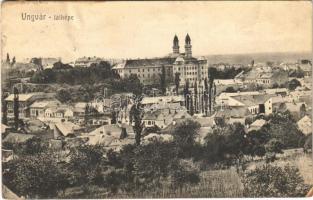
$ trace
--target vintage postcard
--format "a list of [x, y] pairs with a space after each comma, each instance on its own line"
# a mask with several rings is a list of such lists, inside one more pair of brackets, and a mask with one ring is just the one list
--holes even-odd
[[82, 1], [43, 2], [37, 1], [9, 2], [2, 2], [1, 11], [1, 118], [2, 197], [6, 199], [70, 199], [143, 198], [228, 198], [275, 197], [306, 197], [313, 195], [312, 118], [312, 3], [308, 1], [111, 1], [104, 2]]

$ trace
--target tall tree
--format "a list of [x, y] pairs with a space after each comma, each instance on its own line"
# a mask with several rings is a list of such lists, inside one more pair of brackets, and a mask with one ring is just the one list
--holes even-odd
[[209, 95], [208, 97], [209, 93], [209, 88], [207, 78], [205, 78], [204, 82], [204, 86], [205, 88], [203, 96], [204, 104], [204, 112], [207, 117], [208, 112], [208, 108], [209, 104], [208, 106]]
[[16, 60], [15, 55], [12, 60], [11, 66], [12, 65], [13, 66], [16, 62]]
[[10, 61], [10, 57], [8, 52], [6, 58], [6, 63], [8, 63], [9, 65]]
[[7, 105], [6, 101], [3, 100], [2, 107], [2, 124], [8, 125], [7, 124]]
[[189, 85], [189, 81], [187, 80], [185, 84], [184, 91], [185, 105], [187, 109], [188, 111], [189, 109], [190, 96]]
[[213, 95], [213, 92], [212, 92], [214, 88], [213, 87], [214, 80], [216, 73], [217, 73], [215, 68], [209, 68], [208, 74], [209, 80], [208, 96], [209, 100], [209, 111], [211, 115], [212, 109], [213, 105], [212, 107], [213, 100], [212, 102]]
[[139, 146], [141, 142], [141, 135], [143, 127], [142, 124], [142, 120], [141, 105], [139, 100], [138, 102], [133, 105], [130, 111], [130, 116], [131, 122], [133, 121], [134, 123], [133, 128], [135, 132], [135, 137], [136, 145]]
[[198, 89], [197, 82], [195, 82], [194, 87], [194, 110], [197, 114], [198, 112]]
[[116, 124], [117, 122], [117, 112], [116, 111], [112, 111], [111, 114], [111, 124]]
[[189, 112], [192, 117], [194, 114], [194, 110], [195, 108], [193, 100], [193, 96], [191, 96], [190, 99], [190, 107]]
[[178, 93], [180, 81], [180, 73], [176, 72], [178, 73], [175, 73], [175, 81], [174, 79], [175, 83], [176, 89], [175, 87], [176, 91], [176, 95], [180, 94]]
[[166, 72], [165, 67], [163, 64], [161, 73], [160, 78], [160, 85], [161, 91], [163, 95], [166, 93]]
[[84, 120], [86, 125], [88, 122], [89, 117], [90, 113], [90, 108], [88, 103], [86, 103], [85, 107]]
[[15, 86], [14, 88], [14, 95], [13, 104], [14, 120], [15, 128], [17, 131], [19, 124], [19, 93], [17, 88]]

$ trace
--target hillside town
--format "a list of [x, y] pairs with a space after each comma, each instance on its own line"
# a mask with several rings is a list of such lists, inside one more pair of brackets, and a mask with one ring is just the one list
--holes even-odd
[[[109, 163], [118, 161], [117, 155], [126, 155], [128, 146], [141, 146], [143, 152], [149, 153], [150, 149], [144, 149], [155, 143], [160, 149], [169, 144], [178, 145], [178, 156], [183, 159], [194, 159], [215, 167], [220, 163], [233, 165], [244, 160], [247, 167], [251, 156], [255, 160], [267, 162], [272, 159], [278, 159], [280, 155], [289, 156], [284, 151], [293, 151], [312, 152], [312, 61], [305, 57], [300, 57], [292, 62], [288, 62], [270, 59], [261, 61], [253, 60], [248, 63], [213, 63], [204, 56], [193, 57], [192, 36], [187, 34], [182, 41], [174, 34], [172, 42], [172, 52], [163, 57], [136, 59], [117, 59], [94, 57], [82, 57], [64, 64], [61, 58], [52, 58], [36, 57], [20, 61], [10, 52], [2, 62], [2, 119], [1, 123], [2, 145], [2, 163], [16, 163], [20, 160], [44, 151], [51, 151], [54, 158], [63, 165], [82, 165], [75, 163], [88, 158], [100, 146], [105, 153], [104, 159]], [[94, 179], [88, 176], [101, 176], [90, 172], [98, 172], [93, 166], [87, 166], [87, 171], [80, 172], [86, 177], [78, 178], [76, 173], [69, 183], [63, 179], [61, 191], [79, 185], [76, 181], [89, 181], [88, 184], [93, 184]], [[50, 194], [37, 190], [28, 193], [25, 185], [15, 188], [18, 183], [10, 180], [5, 184], [19, 195], [26, 197], [55, 197], [56, 193]], [[106, 183], [111, 190], [110, 194], [121, 192], [111, 183]], [[10, 174], [10, 165], [3, 165], [4, 172]], [[110, 173], [111, 168], [123, 169], [112, 164], [109, 171], [100, 173]], [[145, 163], [153, 168], [156, 164]], [[159, 156], [167, 158], [162, 151]], [[231, 134], [223, 139], [222, 134]], [[141, 163], [136, 167], [144, 167]]]

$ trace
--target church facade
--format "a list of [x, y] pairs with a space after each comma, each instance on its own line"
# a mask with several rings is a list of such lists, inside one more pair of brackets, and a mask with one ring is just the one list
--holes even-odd
[[208, 76], [208, 65], [207, 60], [194, 58], [192, 55], [192, 48], [190, 36], [187, 34], [185, 38], [185, 52], [180, 54], [180, 49], [178, 37], [175, 34], [173, 42], [172, 53], [165, 57], [158, 58], [142, 59], [133, 59], [127, 60], [113, 67], [122, 78], [129, 76], [133, 74], [137, 75], [142, 84], [147, 85], [159, 84], [160, 76], [162, 72], [162, 68], [164, 67], [167, 81], [173, 83], [174, 78], [175, 74], [179, 74], [180, 80], [180, 85], [183, 86], [187, 81], [192, 88], [196, 82], [199, 85], [203, 83], [204, 79]]

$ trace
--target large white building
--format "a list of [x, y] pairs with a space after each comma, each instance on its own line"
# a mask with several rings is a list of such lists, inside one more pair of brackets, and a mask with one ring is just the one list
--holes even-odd
[[144, 85], [148, 85], [155, 84], [159, 83], [161, 73], [164, 66], [167, 80], [173, 83], [175, 76], [175, 74], [178, 73], [180, 77], [180, 86], [184, 85], [188, 81], [191, 87], [195, 84], [193, 83], [203, 81], [208, 75], [208, 65], [207, 60], [203, 59], [199, 59], [192, 57], [192, 48], [190, 36], [187, 33], [185, 40], [185, 52], [180, 54], [179, 45], [179, 41], [177, 36], [175, 35], [173, 42], [173, 52], [167, 56], [161, 58], [139, 59], [133, 59], [127, 60], [113, 67], [122, 78], [129, 76], [132, 74], [136, 74], [137, 76]]

